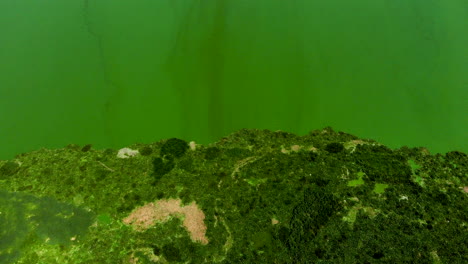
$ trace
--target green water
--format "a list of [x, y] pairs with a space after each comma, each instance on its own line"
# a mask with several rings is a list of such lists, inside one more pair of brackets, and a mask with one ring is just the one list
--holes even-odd
[[160, 0], [116, 1], [112, 0], [46, 1], [0, 1], [0, 159], [12, 159], [16, 154], [44, 147], [57, 148], [71, 143], [92, 144], [96, 148], [119, 148], [135, 142], [153, 142], [165, 138], [176, 137], [207, 144], [241, 128], [281, 130], [302, 134], [328, 126], [362, 137], [375, 139], [393, 148], [404, 146], [426, 146], [432, 153], [456, 150], [467, 152], [468, 104], [468, 3], [463, 0], [438, 1], [432, 0], [360, 0], [353, 1], [283, 0]]
[[80, 239], [86, 235], [88, 227], [92, 224], [94, 217], [93, 213], [66, 203], [59, 202], [53, 198], [49, 197], [37, 197], [30, 195], [17, 192], [8, 192], [0, 189], [0, 207], [3, 211], [0, 215], [0, 263], [14, 263], [23, 254], [22, 250], [35, 243], [42, 241], [48, 244], [59, 245], [66, 247], [70, 246], [74, 240]]

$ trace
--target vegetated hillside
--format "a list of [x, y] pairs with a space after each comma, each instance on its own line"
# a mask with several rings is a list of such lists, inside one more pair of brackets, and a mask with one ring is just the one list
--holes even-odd
[[93, 150], [90, 144], [83, 147], [72, 145], [56, 150], [45, 149], [19, 155], [13, 161], [0, 161], [0, 211], [9, 213], [0, 215], [0, 263], [302, 263], [468, 263], [468, 156], [457, 151], [432, 156], [425, 148], [403, 148], [392, 150], [372, 140], [363, 139], [327, 128], [301, 136], [279, 131], [243, 129], [207, 146], [174, 138], [151, 144], [135, 144], [123, 150]]

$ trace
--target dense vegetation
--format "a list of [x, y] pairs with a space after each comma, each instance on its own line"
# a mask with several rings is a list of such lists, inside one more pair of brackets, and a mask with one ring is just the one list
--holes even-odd
[[[208, 146], [197, 146], [197, 150], [189, 150], [187, 141], [171, 139], [148, 145], [138, 144], [129, 147], [140, 150], [141, 155], [117, 161], [114, 150], [99, 151], [71, 146], [58, 151], [60, 155], [48, 150], [18, 156], [21, 166], [12, 161], [0, 162], [0, 187], [5, 190], [50, 196], [62, 202], [73, 201], [76, 206], [89, 208], [96, 216], [97, 224], [84, 234], [78, 249], [66, 244], [61, 245], [61, 250], [81, 260], [69, 263], [115, 263], [131, 256], [137, 256], [140, 263], [406, 263], [468, 263], [468, 198], [468, 158], [466, 154], [455, 151], [444, 154], [431, 155], [423, 148], [403, 148], [392, 150], [371, 140], [361, 140], [354, 136], [327, 128], [301, 137], [289, 133], [252, 130], [241, 130]], [[185, 205], [195, 201], [205, 213], [209, 244], [202, 245], [191, 240], [177, 218], [143, 232], [135, 232], [120, 221], [135, 208], [152, 201], [167, 198], [180, 198]], [[38, 257], [29, 253], [23, 258], [37, 261]]]

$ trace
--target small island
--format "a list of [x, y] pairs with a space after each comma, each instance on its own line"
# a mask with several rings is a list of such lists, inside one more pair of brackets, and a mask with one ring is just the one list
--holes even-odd
[[468, 155], [459, 151], [431, 155], [425, 147], [391, 149], [371, 139], [364, 139], [328, 127], [300, 136], [282, 131], [243, 129], [206, 146], [174, 137], [149, 144], [138, 143], [119, 150], [111, 149], [96, 150], [90, 145], [80, 146], [72, 144], [60, 149], [43, 149], [17, 155], [13, 160], [0, 160], [0, 263], [49, 264], [138, 263], [279, 263], [468, 263]]

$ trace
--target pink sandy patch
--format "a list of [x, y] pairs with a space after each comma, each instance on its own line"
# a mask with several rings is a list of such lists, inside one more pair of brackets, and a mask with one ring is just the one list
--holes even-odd
[[200, 242], [203, 244], [207, 244], [208, 240], [205, 235], [207, 228], [204, 223], [205, 214], [197, 206], [194, 202], [189, 205], [181, 207], [180, 205], [181, 201], [178, 199], [171, 199], [169, 200], [161, 200], [154, 203], [150, 203], [136, 209], [127, 217], [122, 221], [126, 224], [131, 225], [138, 231], [143, 231], [149, 228], [158, 222], [163, 222], [169, 219], [170, 215], [174, 215], [178, 217], [185, 216], [183, 222], [185, 229], [189, 232], [192, 239]]

